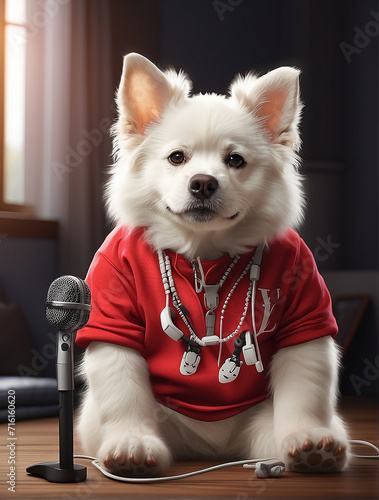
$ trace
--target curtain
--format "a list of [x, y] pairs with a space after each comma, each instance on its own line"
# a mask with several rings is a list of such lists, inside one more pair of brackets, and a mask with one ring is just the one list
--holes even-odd
[[84, 277], [94, 252], [110, 229], [106, 227], [102, 193], [107, 169], [111, 162], [111, 142], [108, 131], [114, 117], [114, 92], [111, 67], [110, 4], [107, 0], [28, 0], [26, 48], [27, 52], [26, 131], [26, 201], [35, 207], [36, 216], [59, 221], [59, 274], [71, 274]]

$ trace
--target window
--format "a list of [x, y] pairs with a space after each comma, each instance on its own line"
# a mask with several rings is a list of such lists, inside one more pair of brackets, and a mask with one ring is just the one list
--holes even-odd
[[0, 13], [1, 31], [0, 52], [2, 56], [2, 62], [0, 70], [0, 210], [13, 211], [29, 211], [25, 205], [24, 179], [25, 173], [25, 84], [26, 20], [26, 0], [0, 0]]

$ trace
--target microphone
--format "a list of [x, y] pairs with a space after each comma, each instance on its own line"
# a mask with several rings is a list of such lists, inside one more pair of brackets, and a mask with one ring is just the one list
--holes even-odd
[[91, 308], [91, 294], [87, 283], [79, 278], [72, 276], [63, 276], [53, 281], [48, 290], [46, 304], [46, 317], [51, 326], [59, 329], [57, 344], [57, 385], [59, 393], [59, 440], [60, 462], [48, 462], [37, 464], [27, 467], [26, 471], [30, 474], [55, 482], [67, 483], [85, 481], [87, 473], [87, 467], [73, 463], [73, 402], [74, 380], [73, 368], [74, 362], [74, 340], [77, 330], [83, 327], [88, 322]]
[[54, 281], [49, 287], [46, 302], [46, 318], [51, 325], [63, 332], [73, 332], [83, 327], [88, 321], [91, 308], [91, 294], [87, 283], [79, 278], [72, 276], [62, 276]]
[[46, 304], [46, 317], [51, 326], [55, 327], [59, 330], [57, 346], [57, 374], [58, 390], [64, 391], [69, 390], [74, 390], [73, 363], [73, 337], [77, 330], [83, 327], [88, 321], [91, 308], [91, 294], [87, 283], [79, 278], [72, 276], [62, 276], [54, 281], [50, 286], [48, 290]]

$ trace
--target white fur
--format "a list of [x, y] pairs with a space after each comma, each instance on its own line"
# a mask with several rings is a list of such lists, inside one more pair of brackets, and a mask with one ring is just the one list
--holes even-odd
[[[117, 96], [119, 119], [114, 127], [116, 160], [107, 189], [108, 210], [114, 220], [131, 228], [145, 226], [150, 243], [157, 249], [169, 248], [188, 257], [216, 258], [226, 252], [232, 255], [246, 251], [247, 247], [269, 239], [290, 226], [296, 226], [302, 218], [303, 198], [300, 177], [297, 170], [297, 153], [300, 143], [298, 128], [301, 108], [298, 86], [298, 71], [292, 68], [279, 68], [259, 78], [251, 74], [237, 77], [231, 86], [229, 97], [212, 94], [189, 96], [191, 83], [183, 73], [163, 72], [142, 56], [131, 54], [125, 57], [122, 79]], [[271, 391], [270, 399], [232, 418], [215, 422], [203, 422], [191, 419], [156, 403], [151, 389], [147, 363], [137, 352], [120, 346], [93, 342], [87, 349], [82, 369], [87, 378], [88, 388], [79, 420], [79, 431], [85, 452], [99, 457], [108, 468], [122, 474], [161, 474], [175, 458], [239, 458], [279, 456], [289, 467], [293, 467], [293, 453], [311, 442], [315, 450], [319, 443], [333, 443], [332, 450], [342, 457], [335, 469], [339, 470], [346, 466], [348, 442], [344, 425], [336, 413], [338, 377], [338, 352], [331, 338], [320, 339], [280, 350], [273, 358], [270, 369]], [[211, 175], [218, 180], [218, 189], [212, 200], [213, 215], [206, 221], [195, 219], [186, 213], [193, 203], [193, 196], [188, 188], [189, 180], [197, 174]], [[226, 166], [226, 158], [237, 153], [246, 161], [244, 168], [234, 169]], [[182, 151], [187, 162], [174, 167], [167, 159], [173, 151]]]

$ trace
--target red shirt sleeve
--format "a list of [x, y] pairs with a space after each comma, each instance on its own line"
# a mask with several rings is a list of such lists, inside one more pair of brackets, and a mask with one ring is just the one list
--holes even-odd
[[91, 301], [92, 307], [88, 324], [77, 332], [76, 343], [85, 349], [93, 340], [127, 346], [144, 354], [145, 325], [143, 313], [139, 307], [133, 273], [131, 267], [126, 259], [120, 257], [119, 245], [123, 238], [114, 237], [112, 232], [103, 245], [96, 254], [90, 266], [86, 280], [91, 291]]
[[282, 278], [288, 282], [288, 287], [285, 305], [278, 330], [275, 337], [276, 349], [286, 347], [316, 339], [325, 336], [335, 336], [338, 330], [335, 318], [333, 317], [331, 298], [322, 276], [320, 275], [313, 255], [302, 239], [298, 237], [298, 245], [293, 266], [290, 273]]

